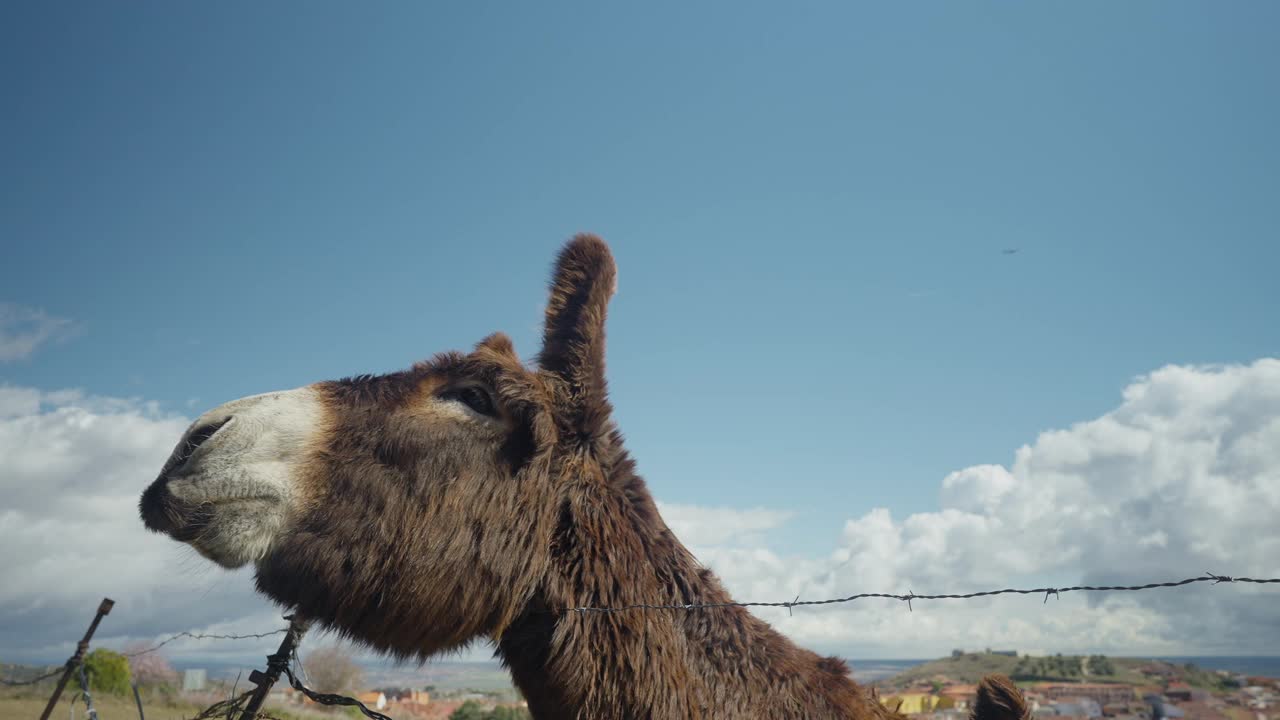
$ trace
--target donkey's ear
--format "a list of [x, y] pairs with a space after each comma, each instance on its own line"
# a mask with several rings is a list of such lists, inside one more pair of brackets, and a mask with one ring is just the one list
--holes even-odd
[[586, 436], [594, 436], [600, 433], [610, 413], [604, 376], [605, 326], [607, 304], [615, 289], [616, 267], [607, 245], [600, 238], [590, 235], [579, 235], [572, 239], [561, 252], [556, 263], [546, 314], [542, 348], [539, 358], [539, 369], [555, 378], [564, 392], [557, 402], [559, 415], [574, 430]]
[[518, 356], [515, 350], [512, 340], [505, 333], [499, 332], [495, 332], [486, 337], [478, 343], [475, 347], [476, 352], [486, 352], [493, 353], [502, 357], [518, 361]]

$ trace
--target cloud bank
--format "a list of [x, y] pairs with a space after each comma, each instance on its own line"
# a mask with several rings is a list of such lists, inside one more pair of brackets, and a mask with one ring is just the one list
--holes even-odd
[[[1212, 572], [1239, 576], [1280, 577], [1280, 360], [1266, 359], [1246, 366], [1166, 367], [1132, 381], [1114, 410], [1096, 419], [1045, 433], [1013, 453], [1011, 462], [962, 468], [940, 479], [938, 510], [901, 517], [878, 508], [833, 529], [833, 550], [822, 557], [785, 557], [768, 548], [768, 533], [796, 519], [787, 510], [660, 505], [667, 522], [742, 600], [820, 599], [862, 592], [963, 592], [1001, 587], [1161, 581]], [[15, 662], [65, 657], [104, 594], [118, 603], [99, 633], [100, 643], [116, 647], [181, 631], [224, 633], [260, 632], [281, 626], [277, 609], [252, 592], [249, 572], [222, 572], [177, 543], [146, 533], [137, 517], [137, 498], [189, 421], [141, 401], [0, 385], [0, 578], [0, 658]], [[1014, 595], [975, 601], [918, 601], [912, 613], [898, 601], [878, 600], [760, 613], [803, 645], [851, 657], [931, 657], [958, 648], [1005, 648], [1025, 651], [1167, 654], [1266, 654], [1280, 646], [1275, 587], [1197, 585], [1179, 590], [1107, 595], [1066, 594], [1058, 600]], [[183, 659], [258, 658], [268, 649], [261, 640], [236, 643], [174, 642], [170, 655]]]
[[[1244, 367], [1166, 367], [1131, 382], [1118, 408], [1097, 419], [1044, 433], [1015, 452], [1009, 465], [979, 465], [952, 472], [940, 482], [940, 510], [898, 518], [881, 508], [846, 522], [834, 551], [824, 558], [782, 558], [757, 544], [726, 542], [692, 543], [701, 559], [722, 575], [735, 594], [744, 599], [787, 600], [785, 588], [812, 600], [868, 592], [960, 593], [1006, 587], [1131, 584], [1195, 577], [1207, 571], [1234, 576], [1280, 577], [1280, 361], [1268, 358]], [[1043, 597], [1009, 596], [985, 600], [915, 602], [913, 613], [896, 600], [863, 600], [841, 606], [765, 613], [781, 629], [802, 642], [859, 657], [928, 657], [957, 648], [1005, 647], [1028, 651], [1176, 654], [1270, 654], [1280, 645], [1280, 618], [1275, 587], [1195, 585], [1189, 588], [1128, 594], [1073, 594], [1043, 603]], [[695, 528], [678, 516], [669, 518], [676, 530], [714, 536], [715, 516], [700, 517]], [[730, 512], [721, 523], [733, 529], [741, 520]]]
[[[10, 661], [50, 660], [69, 654], [104, 595], [117, 603], [97, 633], [95, 643], [120, 647], [129, 639], [150, 640], [161, 634], [196, 629], [222, 633], [257, 632], [282, 625], [269, 603], [253, 595], [248, 574], [221, 572], [183, 546], [146, 532], [138, 518], [137, 503], [142, 487], [156, 474], [189, 420], [161, 413], [153, 403], [86, 396], [74, 391], [46, 393], [28, 388], [0, 387], [0, 553], [0, 656]], [[182, 654], [233, 653], [252, 646], [254, 655], [262, 654], [261, 645], [204, 645], [195, 641], [174, 646]]]

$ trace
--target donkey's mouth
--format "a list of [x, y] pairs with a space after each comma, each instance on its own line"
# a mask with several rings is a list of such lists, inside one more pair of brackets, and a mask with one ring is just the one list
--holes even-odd
[[227, 568], [236, 568], [259, 559], [269, 550], [282, 526], [284, 514], [282, 498], [271, 495], [240, 497], [194, 503], [186, 502], [171, 493], [165, 483], [146, 490], [141, 503], [142, 518], [147, 529], [162, 533], [193, 548], [202, 555]]
[[214, 517], [213, 508], [207, 504], [197, 507], [185, 514], [182, 522], [173, 526], [165, 532], [174, 539], [189, 544], [194, 543], [208, 526]]
[[237, 515], [252, 515], [255, 511], [269, 514], [282, 499], [276, 495], [268, 494], [203, 501], [195, 503], [181, 499], [172, 493], [167, 483], [158, 482], [145, 491], [140, 502], [141, 515], [145, 525], [149, 530], [166, 534], [178, 541], [190, 543], [199, 538], [202, 532], [217, 520], [218, 514]]

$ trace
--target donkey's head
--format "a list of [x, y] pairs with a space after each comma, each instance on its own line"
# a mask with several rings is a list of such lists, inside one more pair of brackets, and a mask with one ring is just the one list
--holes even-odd
[[603, 373], [605, 310], [615, 284], [615, 267], [606, 245], [596, 237], [578, 236], [562, 250], [555, 269], [538, 368], [525, 368], [505, 335], [490, 335], [469, 354], [446, 353], [399, 373], [326, 382], [236, 400], [209, 411], [191, 426], [140, 501], [145, 526], [184, 542], [223, 567], [256, 565], [258, 588], [281, 603], [383, 649], [406, 656], [456, 647], [474, 636], [498, 633], [539, 598], [572, 487], [604, 479], [607, 464], [617, 460]]

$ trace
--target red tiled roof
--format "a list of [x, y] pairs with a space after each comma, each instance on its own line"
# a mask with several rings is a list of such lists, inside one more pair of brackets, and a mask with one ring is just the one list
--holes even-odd
[[943, 688], [939, 693], [947, 696], [961, 696], [976, 695], [978, 689], [976, 685], [963, 684], [961, 685], [954, 685]]

